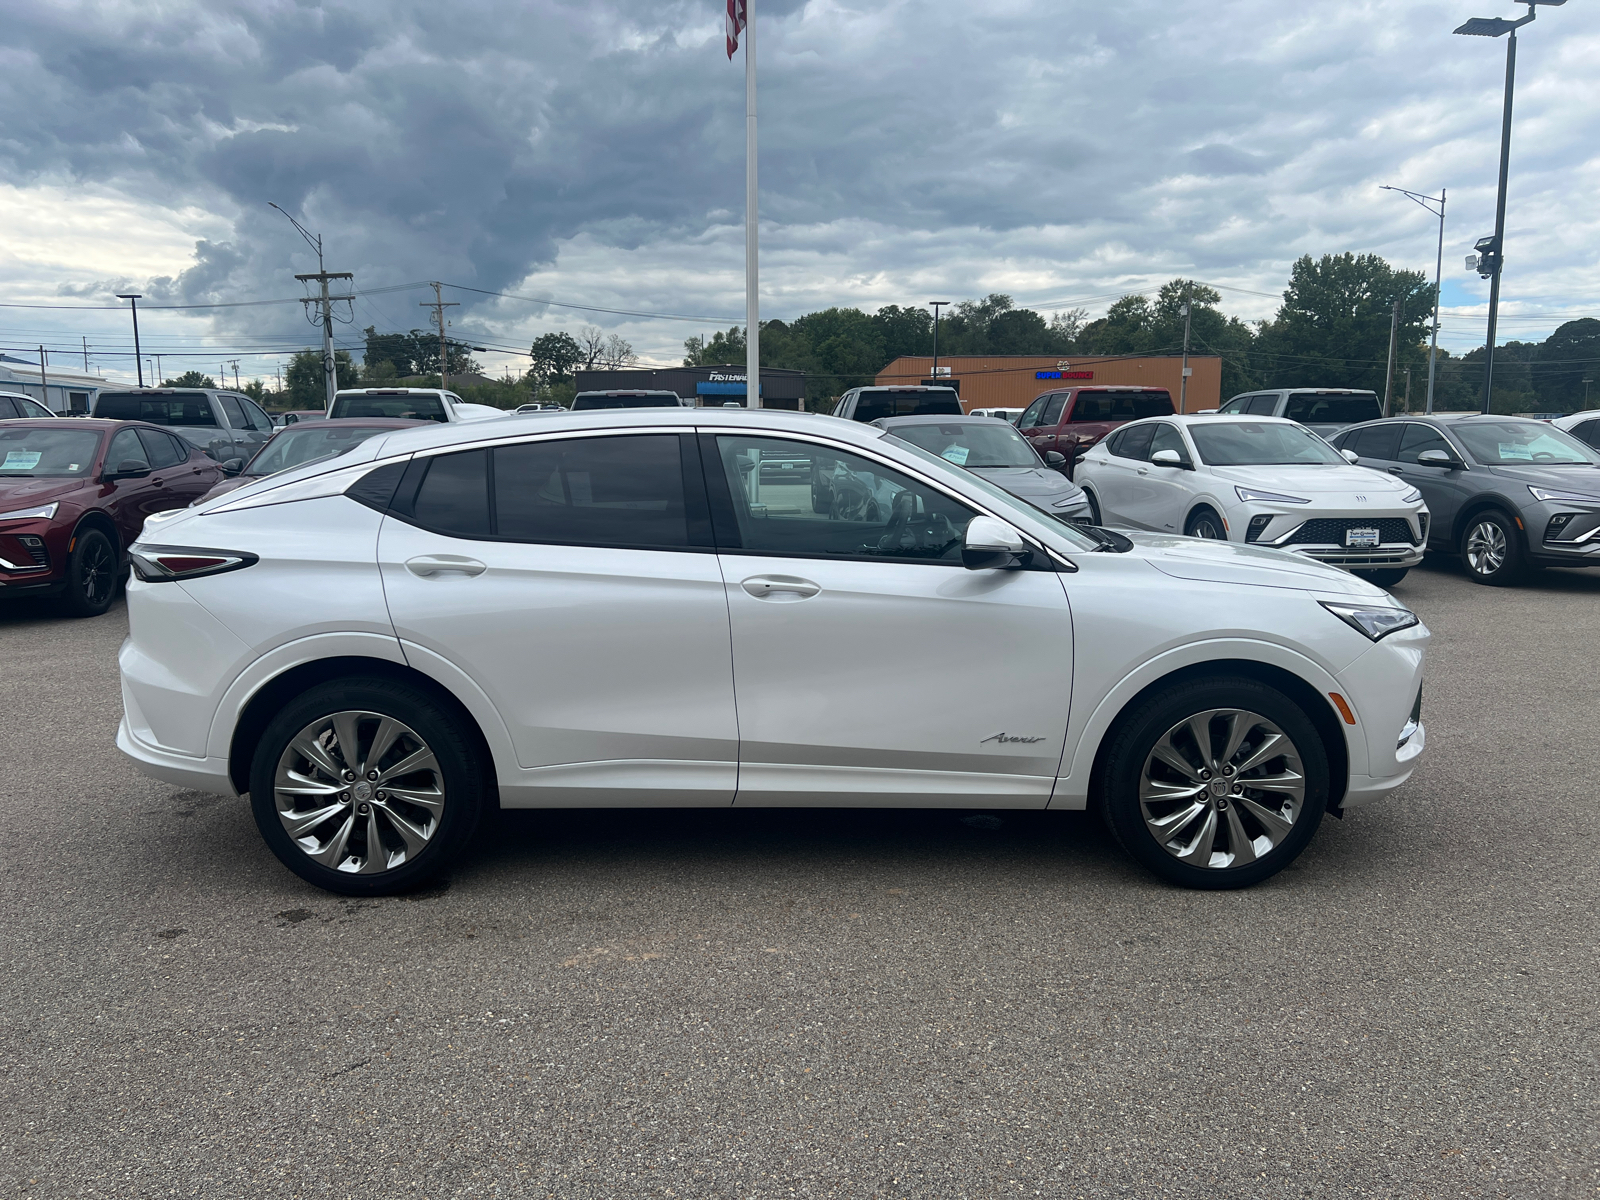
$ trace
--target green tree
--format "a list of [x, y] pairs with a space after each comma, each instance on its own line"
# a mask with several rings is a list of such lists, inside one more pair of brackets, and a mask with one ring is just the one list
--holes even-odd
[[[1531, 385], [1538, 396], [1541, 411], [1578, 411], [1585, 407], [1584, 378], [1595, 379], [1600, 363], [1600, 319], [1582, 318], [1561, 325], [1540, 345], [1531, 367]], [[1600, 394], [1591, 383], [1589, 390], [1589, 403], [1595, 403]], [[1497, 350], [1497, 379], [1499, 357]]]
[[558, 383], [570, 381], [573, 372], [584, 359], [583, 351], [576, 339], [564, 332], [543, 334], [531, 344], [530, 355], [532, 364], [531, 373], [542, 388]]
[[[685, 340], [684, 366], [699, 366], [743, 364], [746, 360], [746, 344], [744, 327], [735, 326], [725, 331], [716, 331], [709, 340], [696, 336]], [[767, 328], [764, 322], [762, 328]]]
[[[296, 353], [292, 357], [284, 376], [291, 409], [320, 409], [326, 406], [322, 353], [318, 350], [307, 349]], [[358, 381], [358, 373], [348, 350], [335, 350], [336, 381], [339, 388], [353, 387]]]
[[165, 380], [160, 386], [168, 388], [197, 388], [214, 389], [218, 386], [213, 378], [195, 370], [190, 370], [172, 379]]
[[1313, 260], [1308, 254], [1295, 262], [1281, 306], [1273, 319], [1262, 326], [1255, 349], [1262, 384], [1270, 387], [1325, 386], [1383, 390], [1390, 335], [1391, 306], [1396, 299], [1401, 301], [1395, 377], [1407, 366], [1426, 369], [1425, 331], [1432, 314], [1433, 288], [1422, 272], [1396, 270], [1379, 256], [1344, 253]]

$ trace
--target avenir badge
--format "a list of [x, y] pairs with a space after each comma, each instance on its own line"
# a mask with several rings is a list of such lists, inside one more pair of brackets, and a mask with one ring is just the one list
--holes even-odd
[[981, 740], [979, 744], [984, 744], [989, 742], [1033, 744], [1047, 740], [1042, 736], [1018, 736], [1002, 732]]

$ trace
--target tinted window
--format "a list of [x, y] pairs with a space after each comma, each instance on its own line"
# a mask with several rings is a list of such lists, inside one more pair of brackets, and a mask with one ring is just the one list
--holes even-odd
[[1178, 454], [1181, 462], [1190, 463], [1190, 456], [1181, 434], [1176, 427], [1165, 423], [1157, 424], [1149, 448], [1149, 454], [1152, 458], [1158, 451], [1171, 450]]
[[1279, 398], [1274, 395], [1253, 396], [1239, 411], [1252, 415], [1274, 416]]
[[[929, 562], [959, 562], [963, 533], [974, 512], [938, 491], [869, 459], [808, 443], [729, 435], [716, 438], [731, 497], [738, 539], [744, 550], [781, 556], [824, 557], [876, 557]], [[805, 462], [805, 475], [794, 483], [774, 483], [762, 463]]]
[[666, 393], [655, 393], [646, 395], [614, 396], [602, 394], [581, 394], [575, 397], [572, 406], [572, 411], [581, 411], [601, 409], [630, 409], [637, 408], [680, 407], [680, 401], [676, 394]]
[[370, 395], [362, 393], [337, 395], [330, 411], [331, 418], [380, 417], [418, 419], [447, 423], [449, 418], [437, 393]]
[[272, 433], [273, 425], [271, 418], [261, 409], [248, 399], [240, 399], [240, 403], [252, 428], [260, 432]]
[[1247, 396], [1233, 398], [1218, 409], [1218, 413], [1223, 414], [1239, 414], [1245, 412], [1252, 397]]
[[1062, 411], [1068, 397], [1066, 393], [1053, 395], [1049, 400], [1040, 419], [1039, 423], [1046, 426], [1053, 426], [1059, 424]]
[[357, 423], [317, 421], [301, 426], [287, 427], [264, 445], [247, 466], [244, 474], [253, 477], [264, 476], [296, 466], [333, 457], [343, 453], [377, 434], [392, 430]]
[[222, 395], [217, 398], [231, 427], [240, 430], [245, 430], [250, 428], [249, 422], [241, 405], [237, 398], [229, 395]]
[[1579, 423], [1571, 432], [1577, 437], [1592, 447], [1600, 447], [1600, 419]]
[[1157, 416], [1171, 415], [1174, 411], [1169, 393], [1164, 391], [1130, 392], [1109, 393], [1079, 393], [1073, 408], [1072, 422], [1113, 421], [1128, 421]]
[[1342, 465], [1346, 462], [1326, 441], [1302, 426], [1285, 422], [1251, 422], [1231, 420], [1199, 423], [1190, 426], [1190, 435], [1203, 462], [1215, 466], [1269, 465], [1273, 464]]
[[95, 402], [93, 416], [116, 420], [134, 420], [157, 425], [215, 427], [217, 423], [206, 393], [180, 393], [156, 396], [134, 393], [111, 393], [101, 392]]
[[963, 411], [956, 393], [948, 388], [924, 391], [861, 391], [852, 419], [867, 422], [890, 416], [923, 415], [962, 415]]
[[151, 467], [156, 470], [176, 465], [187, 459], [187, 451], [180, 455], [173, 439], [167, 434], [151, 429], [141, 429], [137, 431]]
[[1296, 394], [1289, 397], [1284, 415], [1289, 419], [1309, 424], [1349, 424], [1379, 419], [1383, 414], [1376, 393], [1357, 393], [1353, 394]]
[[677, 435], [645, 435], [547, 441], [495, 448], [493, 466], [496, 531], [498, 537], [537, 542], [607, 546], [682, 548], [689, 545], [680, 440]]
[[124, 429], [117, 433], [110, 444], [105, 461], [107, 471], [117, 472], [123, 470], [125, 466], [129, 469], [138, 468], [148, 469], [150, 465], [148, 458], [136, 430]]
[[461, 537], [483, 537], [490, 534], [488, 482], [488, 450], [478, 450], [438, 456], [432, 459], [413, 503], [413, 514], [417, 523], [432, 530]]
[[10, 397], [0, 396], [0, 419], [11, 419], [21, 416]]
[[1353, 450], [1359, 457], [1388, 461], [1396, 460], [1398, 456], [1398, 443], [1401, 431], [1399, 423], [1372, 426], [1355, 432], [1344, 447]]
[[1143, 461], [1147, 459], [1155, 429], [1155, 425], [1142, 425], [1127, 430], [1118, 440], [1117, 447], [1112, 451], [1119, 457]]
[[1454, 459], [1458, 457], [1443, 435], [1431, 426], [1419, 423], [1408, 423], [1404, 426], [1398, 452], [1398, 460], [1417, 464], [1420, 453], [1431, 450], [1441, 450]]

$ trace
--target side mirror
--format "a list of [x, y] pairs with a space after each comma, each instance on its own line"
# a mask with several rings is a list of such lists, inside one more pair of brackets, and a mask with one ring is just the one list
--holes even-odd
[[1067, 461], [1066, 456], [1057, 451], [1052, 450], [1044, 452], [1044, 460], [1047, 465], [1053, 468], [1059, 468], [1065, 465]]
[[221, 469], [224, 475], [230, 477], [236, 476], [242, 471], [244, 464], [243, 459], [235, 457], [226, 461], [221, 464]]
[[136, 460], [124, 460], [118, 464], [115, 470], [104, 474], [103, 479], [108, 482], [123, 479], [148, 477], [151, 473], [151, 469], [146, 463]]
[[1183, 468], [1185, 464], [1177, 451], [1170, 449], [1164, 449], [1155, 452], [1150, 458], [1151, 464], [1172, 468]]
[[1344, 459], [1352, 465], [1358, 464], [1360, 456], [1353, 451], [1348, 449], [1341, 449], [1339, 452]]
[[973, 518], [967, 527], [962, 550], [962, 564], [968, 570], [1015, 569], [1027, 566], [1031, 560], [1032, 552], [1016, 529], [994, 518], [981, 515]]
[[1417, 460], [1419, 464], [1450, 469], [1456, 469], [1462, 464], [1444, 450], [1433, 449], [1424, 451], [1419, 454]]

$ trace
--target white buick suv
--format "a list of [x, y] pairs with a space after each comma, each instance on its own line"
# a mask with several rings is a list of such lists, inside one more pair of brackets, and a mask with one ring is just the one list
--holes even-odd
[[1240, 887], [1270, 876], [1302, 853], [1327, 811], [1339, 815], [1404, 783], [1425, 745], [1419, 701], [1428, 631], [1380, 588], [1302, 556], [1240, 544], [1069, 527], [971, 473], [871, 426], [774, 411], [660, 410], [559, 414], [400, 431], [150, 522], [131, 551], [130, 634], [120, 654], [125, 712], [117, 743], [146, 773], [184, 787], [248, 797], [264, 840], [293, 872], [333, 892], [368, 895], [412, 887], [462, 853], [485, 807], [876, 806], [1098, 810], [1128, 852], [1164, 878], [1191, 887]]

